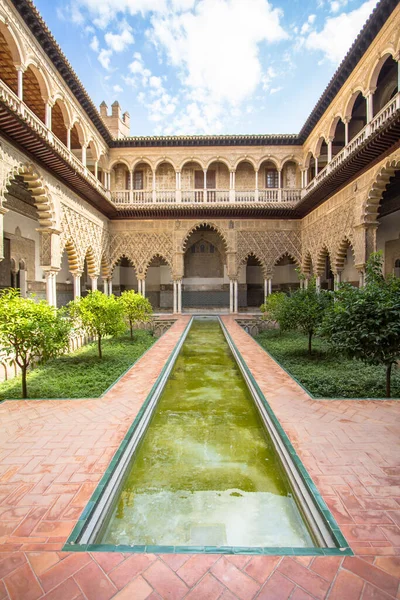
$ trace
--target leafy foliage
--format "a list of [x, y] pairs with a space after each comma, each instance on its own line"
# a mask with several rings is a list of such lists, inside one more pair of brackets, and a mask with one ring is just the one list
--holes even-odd
[[22, 397], [27, 399], [27, 369], [35, 358], [43, 362], [67, 350], [71, 326], [70, 320], [66, 317], [64, 312], [51, 306], [45, 301], [36, 302], [31, 298], [22, 298], [17, 289], [5, 289], [0, 296], [0, 345], [11, 359], [15, 358], [16, 363], [21, 369]]
[[324, 290], [317, 290], [316, 287], [315, 279], [310, 279], [307, 289], [300, 289], [296, 290], [279, 303], [276, 314], [277, 320], [282, 331], [300, 331], [308, 336], [308, 351], [310, 355], [312, 351], [312, 339], [323, 320], [326, 311], [333, 301], [333, 297], [331, 293]]
[[386, 369], [386, 396], [390, 397], [391, 374], [393, 365], [400, 360], [400, 279], [391, 276], [385, 280], [382, 274], [382, 253], [373, 253], [366, 266], [366, 285], [362, 288], [355, 288], [348, 284], [341, 285], [335, 296], [335, 302], [331, 310], [327, 312], [321, 331], [328, 339], [332, 347], [338, 352], [372, 365], [384, 365]]
[[125, 332], [125, 325], [123, 319], [123, 310], [122, 305], [117, 300], [114, 295], [108, 296], [99, 291], [89, 292], [86, 297], [80, 298], [68, 304], [68, 309], [71, 316], [89, 335], [97, 336], [99, 357], [102, 358], [102, 338], [107, 335], [116, 336]]
[[120, 295], [119, 301], [123, 308], [123, 314], [130, 328], [130, 332], [131, 340], [133, 337], [133, 328], [135, 324], [148, 322], [151, 318], [152, 312], [152, 306], [148, 299], [133, 290], [126, 290]]
[[[154, 343], [155, 339], [149, 331], [138, 330], [132, 342], [128, 336], [104, 339], [104, 357], [99, 360], [96, 342], [87, 345], [70, 354], [66, 354], [50, 360], [28, 372], [27, 379], [29, 387], [29, 397], [34, 398], [92, 398], [100, 396], [112, 384]], [[21, 377], [17, 377], [0, 384], [0, 399], [21, 397]]]
[[[334, 353], [326, 339], [315, 336], [313, 343], [313, 353], [309, 355], [306, 348], [307, 336], [298, 332], [287, 332], [282, 335], [275, 329], [260, 333], [255, 339], [286, 369], [317, 398], [381, 398], [385, 396], [384, 368], [382, 366], [368, 365], [355, 359], [351, 359], [338, 353]], [[400, 398], [400, 368], [396, 367], [393, 373], [392, 380], [393, 396]]]
[[274, 292], [267, 297], [265, 303], [260, 306], [260, 309], [263, 314], [263, 320], [269, 320], [279, 322], [280, 316], [281, 310], [282, 312], [282, 307], [285, 302], [287, 298], [286, 294], [282, 292]]

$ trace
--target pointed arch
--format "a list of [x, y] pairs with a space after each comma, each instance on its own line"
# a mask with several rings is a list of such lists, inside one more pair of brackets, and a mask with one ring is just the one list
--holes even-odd
[[301, 268], [302, 272], [306, 277], [310, 277], [312, 273], [313, 269], [313, 264], [311, 254], [310, 252], [307, 252], [303, 259]]
[[54, 205], [48, 189], [44, 182], [43, 178], [33, 165], [28, 163], [16, 166], [8, 173], [2, 192], [3, 197], [5, 192], [15, 177], [20, 176], [26, 184], [31, 194], [38, 213], [38, 219], [40, 226], [44, 228], [55, 227], [56, 223], [56, 218]]
[[363, 223], [368, 224], [376, 224], [378, 219], [378, 213], [383, 194], [385, 191], [390, 179], [400, 167], [400, 155], [387, 161], [383, 167], [379, 170], [371, 187], [368, 193], [367, 198], [364, 204], [362, 213], [363, 217]]
[[84, 262], [86, 259], [88, 273], [90, 277], [98, 277], [99, 273], [98, 274], [97, 262], [95, 254], [92, 247], [89, 245], [86, 249], [84, 258], [83, 259], [81, 267], [81, 271], [84, 267]]
[[317, 275], [321, 275], [323, 274], [325, 270], [326, 258], [328, 257], [330, 261], [331, 265], [332, 265], [331, 253], [326, 245], [323, 245], [321, 249], [319, 250], [317, 254], [316, 267], [316, 271]]
[[249, 258], [250, 257], [252, 257], [256, 259], [259, 263], [259, 265], [262, 270], [263, 277], [266, 278], [267, 276], [267, 268], [265, 262], [257, 253], [253, 251], [249, 251], [240, 261], [240, 265], [246, 265]]
[[132, 256], [131, 256], [129, 252], [123, 252], [117, 256], [113, 261], [110, 266], [110, 274], [112, 274], [119, 261], [123, 258], [127, 259], [130, 263], [135, 272], [136, 278], [139, 272], [138, 267]]
[[67, 255], [69, 271], [71, 272], [80, 271], [80, 258], [78, 253], [77, 248], [72, 238], [69, 238], [66, 242], [64, 246], [61, 250], [61, 255], [66, 250]]
[[350, 248], [352, 252], [355, 263], [355, 256], [354, 249], [353, 245], [351, 241], [348, 237], [344, 237], [341, 241], [338, 248], [336, 253], [332, 265], [332, 269], [333, 267], [335, 273], [342, 271], [344, 269], [348, 248]]
[[107, 279], [111, 277], [111, 267], [109, 259], [106, 255], [106, 253], [103, 253], [101, 257], [100, 266], [100, 275], [103, 279]]
[[286, 257], [290, 258], [298, 268], [301, 268], [300, 259], [288, 251], [285, 251], [278, 255], [275, 259], [273, 263], [272, 270], [273, 271], [277, 265], [278, 262], [282, 259]]
[[198, 230], [202, 227], [205, 227], [209, 229], [214, 230], [219, 234], [223, 242], [226, 251], [228, 251], [229, 247], [228, 241], [225, 232], [216, 224], [214, 222], [200, 221], [189, 229], [185, 235], [182, 241], [182, 249], [181, 247], [182, 252], [185, 252], [187, 248], [187, 243], [192, 233]]
[[144, 267], [144, 276], [148, 275], [147, 274], [148, 269], [150, 266], [152, 261], [156, 258], [160, 258], [164, 260], [168, 265], [172, 274], [172, 266], [171, 261], [167, 256], [160, 252], [155, 252], [147, 262], [145, 266]]

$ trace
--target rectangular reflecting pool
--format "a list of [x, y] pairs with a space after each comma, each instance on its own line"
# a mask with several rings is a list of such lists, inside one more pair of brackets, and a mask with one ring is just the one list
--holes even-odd
[[270, 436], [266, 430], [252, 396], [227, 342], [217, 318], [195, 318], [155, 409], [149, 425], [135, 452], [118, 497], [97, 536], [96, 543], [116, 545], [289, 547], [306, 548], [318, 546], [306, 522]]

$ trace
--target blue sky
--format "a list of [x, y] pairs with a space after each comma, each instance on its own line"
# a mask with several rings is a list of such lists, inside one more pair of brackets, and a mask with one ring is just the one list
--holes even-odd
[[297, 133], [325, 88], [334, 72], [376, 4], [376, 0], [48, 0], [35, 0], [36, 5], [97, 107], [103, 99], [110, 106], [116, 98], [131, 117], [131, 135]]

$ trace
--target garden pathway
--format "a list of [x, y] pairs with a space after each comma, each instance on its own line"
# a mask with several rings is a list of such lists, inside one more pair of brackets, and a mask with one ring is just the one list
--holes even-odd
[[0, 599], [25, 600], [79, 600], [146, 600], [220, 600], [281, 599], [380, 600], [399, 599], [400, 565], [400, 403], [372, 401], [314, 401], [228, 316], [222, 317], [234, 340], [296, 449], [353, 548], [355, 557], [310, 557], [122, 554], [118, 553], [62, 553], [63, 545], [188, 321], [188, 316], [181, 316], [174, 325], [103, 398], [82, 400], [10, 401], [0, 405]]

